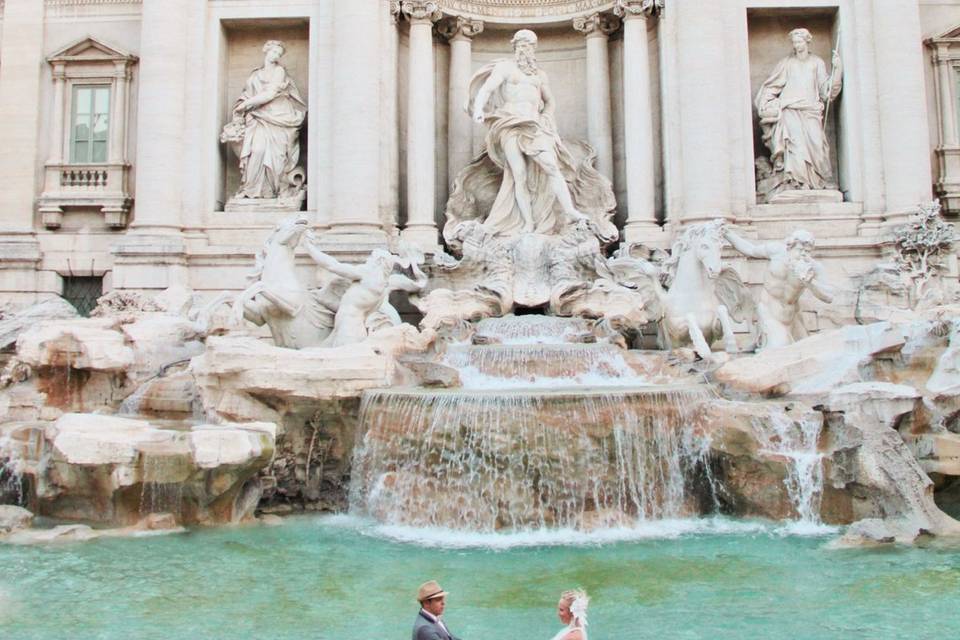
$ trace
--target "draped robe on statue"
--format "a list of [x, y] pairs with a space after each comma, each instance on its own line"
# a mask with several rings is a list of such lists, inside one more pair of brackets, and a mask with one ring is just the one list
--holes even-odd
[[258, 107], [253, 108], [245, 114], [243, 142], [239, 153], [242, 178], [239, 197], [268, 199], [295, 195], [300, 188], [291, 179], [291, 174], [297, 167], [300, 155], [299, 132], [306, 116], [307, 108], [293, 81], [280, 66], [274, 70], [275, 76], [266, 78], [263, 68], [255, 70], [248, 79], [238, 101], [251, 98], [266, 97], [276, 92], [275, 97]]
[[827, 74], [825, 62], [819, 57], [810, 53], [804, 60], [794, 55], [781, 60], [757, 93], [755, 103], [759, 116], [764, 142], [770, 151], [773, 174], [781, 174], [787, 188], [824, 190], [832, 173], [829, 144], [823, 127], [824, 103], [836, 99], [841, 89], [840, 79]]
[[[513, 113], [505, 109], [502, 85], [491, 96], [486, 107], [486, 121], [489, 127], [484, 153], [458, 174], [447, 209], [448, 222], [445, 228], [445, 236], [451, 232], [456, 223], [471, 219], [479, 219], [496, 236], [514, 236], [523, 233], [523, 219], [517, 202], [515, 180], [504, 154], [504, 144], [512, 138], [526, 157], [526, 188], [530, 194], [534, 232], [547, 235], [558, 234], [571, 223], [550, 188], [547, 175], [533, 157], [542, 152], [552, 150], [556, 153], [560, 170], [577, 208], [590, 218], [602, 240], [607, 241], [617, 238], [618, 231], [610, 221], [616, 203], [610, 182], [593, 167], [595, 153], [586, 143], [580, 143], [582, 157], [576, 158], [560, 138], [552, 116], [542, 111], [543, 103], [535, 116]], [[501, 60], [480, 68], [471, 81], [468, 112], [472, 114], [477, 93]], [[496, 196], [491, 205], [488, 198], [495, 188]], [[489, 205], [489, 214], [483, 215]]]

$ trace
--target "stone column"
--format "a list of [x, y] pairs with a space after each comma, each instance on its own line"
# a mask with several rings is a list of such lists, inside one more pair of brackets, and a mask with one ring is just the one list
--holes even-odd
[[[677, 57], [675, 90], [677, 94], [676, 106], [683, 110], [676, 147], [682, 169], [681, 219], [669, 220], [669, 225], [676, 230], [680, 224], [694, 223], [721, 217], [732, 219], [731, 204], [731, 158], [729, 100], [721, 98], [730, 92], [727, 68], [723, 52], [726, 45], [726, 25], [723, 16], [729, 3], [711, 3], [707, 5], [697, 0], [677, 0], [670, 5], [668, 20], [672, 22], [677, 32], [676, 44]], [[664, 113], [664, 121], [679, 115]]]
[[922, 46], [922, 31], [917, 3], [912, 0], [873, 0], [874, 29], [873, 37], [878, 73], [878, 92], [886, 202], [885, 224], [899, 224], [923, 202], [931, 199], [932, 187], [932, 172], [929, 159], [930, 147], [925, 95], [924, 66]]
[[627, 219], [624, 231], [624, 241], [629, 243], [642, 241], [660, 233], [655, 211], [654, 144], [654, 133], [651, 107], [650, 66], [648, 50], [647, 19], [657, 16], [662, 8], [662, 0], [617, 0], [614, 9], [615, 14], [622, 18], [624, 27], [623, 66], [624, 123], [627, 197]]
[[112, 118], [109, 124], [110, 130], [110, 139], [109, 162], [113, 164], [119, 164], [125, 162], [125, 140], [123, 134], [125, 128], [127, 107], [128, 79], [127, 62], [115, 62], [115, 79], [113, 95]]
[[7, 152], [0, 154], [0, 173], [4, 182], [0, 195], [0, 300], [24, 304], [34, 302], [40, 291], [47, 295], [59, 293], [62, 285], [55, 273], [39, 271], [41, 256], [40, 247], [34, 235], [34, 203], [37, 192], [37, 163], [39, 148], [40, 83], [42, 78], [44, 35], [44, 3], [36, 0], [6, 0], [0, 42], [0, 136]]
[[[381, 29], [382, 7], [379, 2], [348, 0], [333, 0], [333, 39], [334, 43], [332, 67], [333, 82], [332, 145], [332, 190], [331, 233], [354, 235], [361, 242], [385, 239], [379, 214], [381, 177], [380, 151], [381, 145]], [[322, 121], [323, 114], [315, 114], [310, 123]]]
[[608, 178], [613, 179], [613, 140], [611, 118], [610, 78], [608, 45], [609, 35], [619, 27], [619, 19], [609, 14], [596, 13], [591, 15], [576, 18], [573, 22], [574, 29], [584, 34], [586, 42], [587, 70], [586, 84], [587, 92], [587, 109], [588, 139], [597, 154], [597, 169]]
[[0, 154], [0, 175], [5, 183], [0, 192], [0, 232], [30, 232], [33, 227], [34, 200], [37, 194], [37, 163], [40, 104], [40, 86], [43, 61], [44, 26], [44, 3], [36, 0], [6, 0], [2, 23], [2, 45], [0, 49], [0, 135], [7, 152]]
[[938, 76], [941, 125], [941, 147], [955, 147], [960, 145], [957, 128], [957, 113], [954, 90], [956, 83], [955, 76], [949, 55], [949, 44], [938, 44], [935, 54], [936, 69]]
[[448, 172], [451, 182], [463, 168], [472, 160], [473, 134], [473, 123], [466, 109], [469, 98], [469, 85], [472, 74], [472, 38], [482, 32], [484, 27], [483, 22], [459, 17], [453, 17], [440, 24], [439, 32], [450, 41], [450, 55], [448, 115]]
[[407, 125], [407, 224], [402, 234], [405, 239], [425, 250], [431, 250], [439, 244], [434, 211], [436, 172], [435, 149], [436, 145], [433, 34], [433, 24], [442, 17], [437, 2], [421, 0], [402, 0], [401, 9], [410, 22], [409, 47]]
[[184, 161], [186, 149], [184, 132], [188, 129], [186, 114], [188, 71], [187, 63], [190, 55], [190, 28], [204, 4], [201, 0], [143, 0], [140, 48], [137, 144], [134, 169], [136, 173], [136, 193], [131, 231], [110, 247], [113, 258], [113, 288], [154, 292], [172, 286], [190, 286], [185, 243], [182, 232], [183, 222]]
[[142, 12], [139, 78], [139, 99], [136, 160], [136, 194], [135, 217], [131, 228], [140, 233], [161, 234], [178, 234], [181, 227], [181, 195], [183, 183], [183, 132], [186, 126], [185, 114], [189, 20], [190, 9], [195, 0], [144, 0]]

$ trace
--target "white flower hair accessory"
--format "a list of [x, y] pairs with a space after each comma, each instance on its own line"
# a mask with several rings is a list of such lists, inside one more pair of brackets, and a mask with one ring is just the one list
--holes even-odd
[[587, 610], [589, 602], [589, 598], [585, 593], [581, 591], [576, 596], [570, 606], [570, 610], [573, 617], [574, 621], [577, 626], [587, 627]]

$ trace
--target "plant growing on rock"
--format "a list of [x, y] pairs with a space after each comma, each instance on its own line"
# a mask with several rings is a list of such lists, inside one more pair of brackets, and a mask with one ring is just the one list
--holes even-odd
[[940, 274], [944, 267], [943, 261], [944, 255], [948, 254], [957, 240], [957, 233], [952, 225], [944, 221], [940, 215], [941, 206], [938, 200], [920, 205], [917, 212], [908, 222], [893, 229], [891, 234], [896, 254], [896, 261], [902, 273], [913, 285], [913, 303], [917, 304], [928, 294], [927, 285]]

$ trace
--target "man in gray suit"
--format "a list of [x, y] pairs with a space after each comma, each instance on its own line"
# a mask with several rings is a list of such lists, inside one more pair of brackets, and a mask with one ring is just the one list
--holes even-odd
[[412, 640], [458, 640], [447, 628], [441, 618], [445, 608], [445, 599], [447, 594], [436, 581], [430, 580], [419, 587], [417, 599], [421, 606], [413, 627]]

